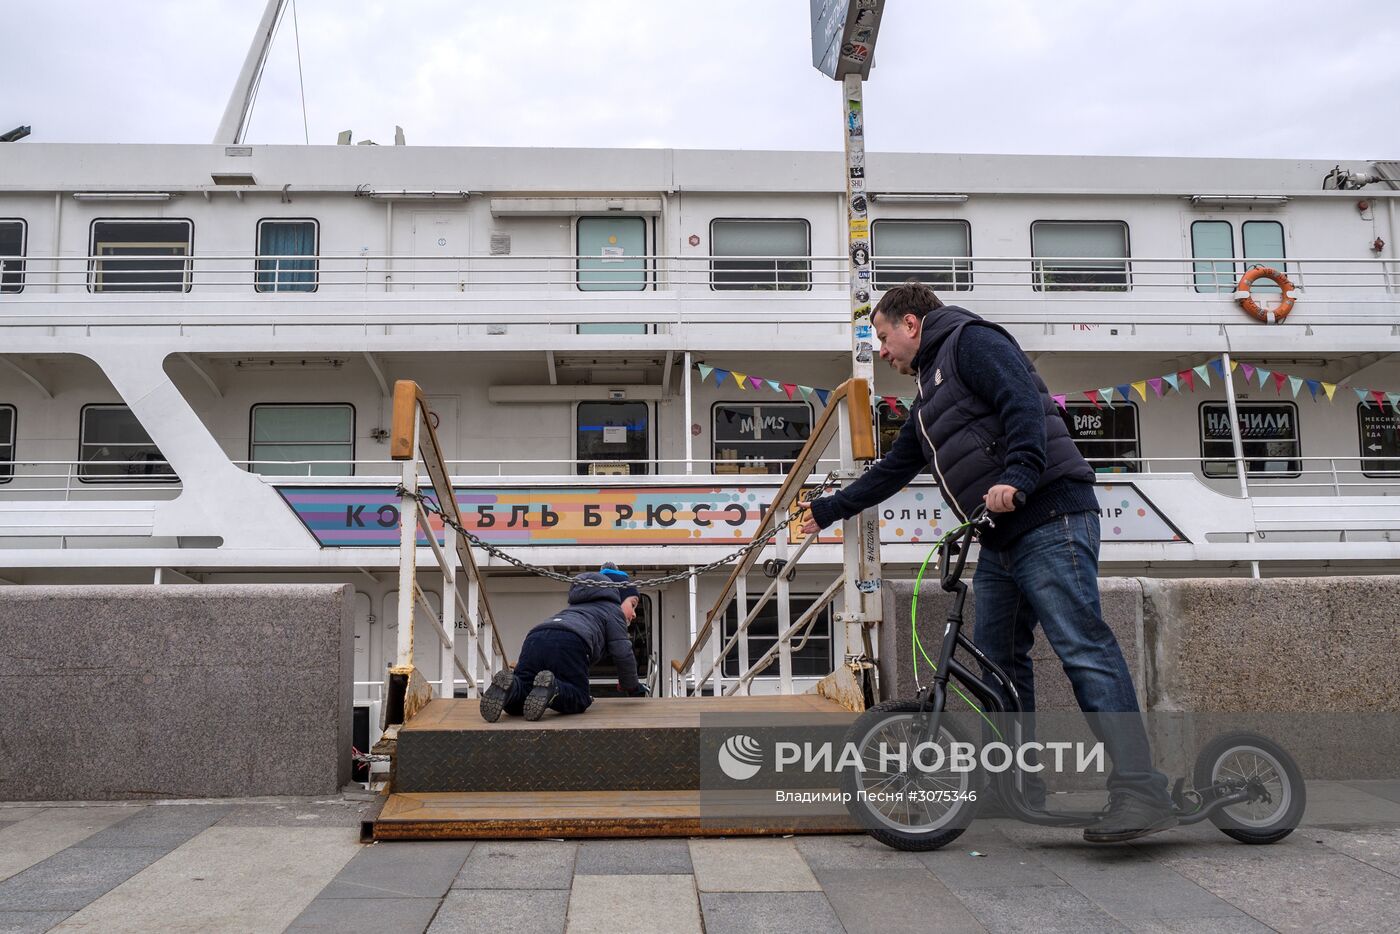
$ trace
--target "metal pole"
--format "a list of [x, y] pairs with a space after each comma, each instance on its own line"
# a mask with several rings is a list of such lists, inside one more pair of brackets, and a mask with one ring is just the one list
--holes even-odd
[[456, 532], [450, 525], [443, 523], [444, 541], [443, 555], [446, 559], [443, 569], [442, 594], [443, 627], [449, 639], [441, 645], [440, 662], [441, 683], [439, 697], [450, 699], [454, 697], [456, 668], [455, 661], [455, 643], [457, 632], [458, 608], [456, 597], [456, 577], [457, 573]]
[[[1238, 408], [1233, 383], [1233, 374], [1230, 354], [1226, 352], [1221, 355], [1227, 399], [1227, 412], [1241, 498], [1249, 500], [1246, 465], [1243, 457], [1241, 436], [1238, 419]], [[1251, 561], [1251, 577], [1260, 578], [1258, 561]], [[1246, 542], [1253, 542], [1253, 533], [1246, 533]]]
[[407, 492], [400, 498], [400, 559], [397, 615], [398, 621], [396, 666], [409, 666], [413, 664], [413, 626], [416, 613], [415, 574], [416, 569], [417, 501], [410, 493], [417, 493], [417, 457], [422, 416], [415, 408], [413, 439], [413, 456], [403, 462], [401, 482]]
[[693, 419], [692, 370], [693, 366], [691, 350], [684, 353], [684, 365], [685, 369], [684, 380], [685, 414], [685, 473], [689, 475], [693, 474]]

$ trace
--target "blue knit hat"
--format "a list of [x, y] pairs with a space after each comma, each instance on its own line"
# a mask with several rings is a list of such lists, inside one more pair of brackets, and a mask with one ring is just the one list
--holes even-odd
[[[620, 583], [630, 582], [631, 579], [628, 574], [622, 571], [612, 562], [606, 562], [600, 569], [599, 573], [611, 580]], [[620, 601], [624, 601], [630, 597], [640, 597], [638, 589], [632, 585], [618, 589]]]

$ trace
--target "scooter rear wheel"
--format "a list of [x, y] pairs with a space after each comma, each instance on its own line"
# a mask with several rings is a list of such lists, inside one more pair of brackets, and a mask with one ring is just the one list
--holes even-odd
[[[857, 750], [863, 769], [846, 769], [842, 774], [842, 790], [848, 794], [847, 805], [849, 812], [873, 838], [891, 848], [908, 851], [932, 851], [954, 841], [972, 821], [979, 803], [982, 782], [979, 770], [955, 771], [949, 767], [927, 772], [913, 765], [913, 751], [925, 716], [916, 700], [895, 700], [869, 708], [849, 729], [845, 741]], [[966, 742], [946, 716], [940, 724], [937, 744], [949, 759], [951, 742]], [[882, 749], [891, 751], [903, 743], [906, 751], [903, 768], [881, 756]]]
[[1195, 787], [1200, 790], [1222, 781], [1256, 781], [1269, 793], [1269, 800], [1250, 801], [1228, 806], [1211, 813], [1210, 820], [1227, 835], [1241, 842], [1251, 844], [1270, 844], [1284, 838], [1299, 825], [1306, 805], [1305, 783], [1296, 763], [1290, 754], [1274, 741], [1254, 733], [1239, 732], [1222, 735], [1211, 740], [1197, 757], [1193, 778]]

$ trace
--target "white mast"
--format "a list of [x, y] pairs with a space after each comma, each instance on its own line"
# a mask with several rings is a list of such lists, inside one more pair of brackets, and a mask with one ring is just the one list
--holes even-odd
[[253, 92], [265, 63], [277, 21], [286, 0], [269, 0], [259, 24], [213, 140], [214, 144], [236, 144], [242, 141]]

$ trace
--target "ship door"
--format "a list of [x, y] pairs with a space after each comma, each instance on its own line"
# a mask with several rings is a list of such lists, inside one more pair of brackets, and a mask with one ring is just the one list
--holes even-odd
[[[640, 598], [637, 613], [629, 627], [629, 632], [636, 660], [639, 680], [645, 685], [653, 667], [658, 661], [660, 648], [656, 606], [651, 594], [643, 594]], [[595, 696], [619, 696], [617, 668], [611, 657], [607, 656], [594, 662], [590, 670], [590, 691]]]
[[374, 689], [367, 682], [382, 680], [383, 674], [372, 667], [371, 658], [372, 639], [376, 628], [372, 621], [372, 604], [369, 595], [356, 591], [353, 597], [354, 639], [353, 676], [355, 683], [354, 696], [356, 700], [370, 699], [374, 695]]
[[430, 291], [465, 290], [467, 278], [468, 232], [466, 216], [462, 213], [430, 212], [413, 212], [413, 289]]

